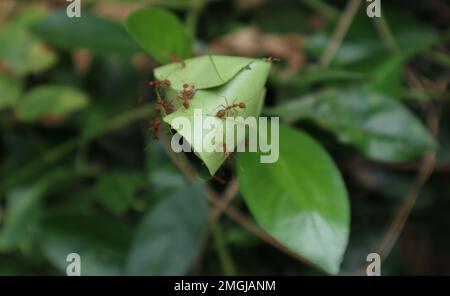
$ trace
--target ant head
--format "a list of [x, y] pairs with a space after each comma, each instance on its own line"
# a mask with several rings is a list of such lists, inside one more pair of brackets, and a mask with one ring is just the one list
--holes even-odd
[[190, 86], [186, 83], [184, 83], [183, 86], [184, 89], [188, 88]]
[[265, 61], [271, 63], [276, 62], [280, 62], [281, 60], [275, 57], [270, 56], [270, 57], [264, 59]]
[[241, 102], [240, 104], [239, 102], [239, 106], [238, 104], [239, 108], [243, 108], [241, 109], [245, 108], [246, 108], [246, 107], [245, 103]]

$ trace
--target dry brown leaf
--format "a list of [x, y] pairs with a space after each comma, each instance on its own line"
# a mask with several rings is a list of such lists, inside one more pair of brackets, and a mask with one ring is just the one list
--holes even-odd
[[305, 63], [305, 55], [302, 49], [306, 39], [305, 35], [297, 34], [285, 34], [281, 35], [264, 33], [260, 32], [258, 28], [251, 26], [240, 29], [209, 44], [209, 51], [213, 53], [224, 54], [236, 54], [242, 56], [256, 56], [260, 55], [267, 56], [273, 56], [286, 62], [288, 72], [296, 72]]

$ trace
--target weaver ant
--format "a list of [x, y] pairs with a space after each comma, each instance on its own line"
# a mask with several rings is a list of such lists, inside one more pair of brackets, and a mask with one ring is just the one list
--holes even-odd
[[[234, 103], [230, 105], [224, 106], [225, 105], [218, 106], [223, 108], [219, 110], [216, 114], [217, 117], [221, 119], [222, 119], [226, 116], [227, 112], [233, 109], [239, 108], [243, 109], [246, 108], [246, 104], [242, 102], [238, 103]], [[235, 109], [234, 111], [236, 111]]]
[[232, 159], [230, 157], [232, 152], [227, 149], [227, 147], [226, 143], [223, 143], [222, 141], [221, 145], [223, 150], [224, 156], [225, 156], [227, 160], [227, 164], [230, 166], [232, 166]]
[[271, 56], [269, 57], [264, 59], [264, 61], [271, 63], [276, 62], [280, 62], [281, 60], [277, 58]]
[[162, 79], [164, 80], [157, 80], [148, 82], [148, 85], [152, 87], [170, 87], [171, 85], [171, 84], [170, 80], [166, 79]]
[[172, 63], [176, 63], [180, 64], [183, 69], [184, 67], [185, 69], [186, 65], [185, 61], [180, 59], [179, 57], [175, 55], [172, 55], [168, 58], [170, 59]]
[[157, 139], [159, 135], [159, 131], [161, 126], [161, 119], [158, 117], [156, 117], [150, 122], [151, 126], [150, 128], [152, 132], [152, 137], [153, 139]]
[[177, 98], [183, 100], [183, 105], [185, 109], [188, 109], [190, 105], [189, 100], [191, 100], [194, 96], [196, 92], [195, 87], [194, 85], [189, 86], [189, 85], [185, 83], [183, 86], [183, 90], [179, 92]]
[[170, 113], [174, 111], [174, 107], [173, 104], [169, 101], [165, 100], [161, 100], [156, 103], [158, 105], [160, 105], [156, 107], [156, 110], [159, 114], [161, 110], [160, 108], [162, 107], [166, 112], [166, 113]]

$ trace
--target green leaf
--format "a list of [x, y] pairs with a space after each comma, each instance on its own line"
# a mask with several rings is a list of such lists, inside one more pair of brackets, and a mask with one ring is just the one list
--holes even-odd
[[66, 256], [71, 253], [78, 253], [81, 258], [81, 275], [89, 276], [92, 275], [121, 275], [128, 244], [131, 238], [131, 231], [125, 224], [117, 220], [111, 219], [98, 213], [93, 213], [74, 211], [64, 211], [60, 210], [54, 213], [49, 213], [43, 222], [39, 234], [39, 247], [44, 257], [62, 272], [65, 272], [67, 265]]
[[301, 74], [300, 78], [297, 84], [299, 88], [306, 88], [318, 83], [327, 83], [329, 84], [335, 82], [341, 83], [350, 81], [351, 82], [356, 82], [365, 80], [369, 77], [365, 73], [361, 72], [345, 70], [345, 69], [324, 68], [320, 67], [307, 67]]
[[177, 90], [182, 90], [184, 83], [193, 84], [198, 89], [205, 89], [219, 86], [227, 82], [236, 75], [236, 74], [255, 60], [250, 58], [214, 55], [206, 55], [185, 60], [185, 67], [181, 67], [179, 64], [175, 63], [170, 64], [159, 67], [154, 70], [155, 76], [158, 80], [168, 79], [171, 83], [171, 87]]
[[[178, 71], [174, 71], [172, 75], [177, 76], [179, 80], [191, 84], [190, 75], [190, 70], [192, 69], [192, 78], [196, 81], [202, 81], [202, 77], [206, 83], [201, 87], [216, 85], [219, 81], [207, 80], [210, 75], [210, 71], [202, 72], [197, 71], [201, 68], [206, 69], [205, 62], [213, 63], [217, 60], [221, 61], [213, 66], [217, 68], [217, 73], [222, 73], [227, 74], [220, 80], [226, 82], [217, 87], [205, 89], [198, 89], [194, 97], [190, 102], [190, 106], [187, 110], [182, 106], [180, 101], [176, 99], [172, 99], [172, 103], [179, 109], [165, 117], [164, 121], [171, 125], [176, 119], [185, 118], [190, 122], [192, 129], [181, 127], [173, 126], [184, 138], [191, 146], [200, 159], [204, 162], [210, 173], [214, 175], [225, 160], [227, 156], [222, 152], [208, 152], [203, 145], [204, 136], [210, 133], [218, 133], [220, 130], [201, 127], [201, 134], [196, 121], [200, 118], [195, 115], [196, 110], [202, 110], [202, 119], [210, 117], [217, 121], [222, 120], [216, 117], [216, 112], [221, 109], [221, 105], [226, 106], [232, 103], [245, 103], [246, 107], [242, 109], [237, 108], [233, 114], [227, 114], [231, 117], [240, 116], [244, 118], [259, 116], [264, 101], [265, 91], [265, 85], [271, 65], [270, 63], [260, 60], [252, 60], [229, 57], [220, 57], [212, 56], [211, 59], [193, 59], [193, 61], [187, 60], [185, 69], [180, 70], [180, 76]], [[233, 139], [224, 139], [229, 151], [232, 146], [229, 142]], [[242, 138], [238, 139], [234, 139], [234, 147], [245, 139]], [[171, 92], [177, 94], [173, 88]], [[169, 99], [175, 97], [168, 95]], [[235, 72], [240, 67], [240, 71]], [[178, 83], [174, 83], [176, 88]], [[215, 145], [220, 145], [220, 143], [215, 143]]]
[[403, 79], [403, 70], [406, 60], [406, 56], [400, 55], [398, 54], [383, 58], [385, 59], [372, 71], [372, 80], [368, 83], [366, 85], [369, 90], [377, 91], [377, 92], [392, 96], [397, 96], [399, 94]]
[[4, 75], [0, 74], [0, 110], [7, 107], [13, 107], [15, 104], [21, 92], [21, 87], [20, 82], [12, 78], [10, 78]]
[[351, 89], [347, 90], [332, 89], [297, 100], [293, 100], [273, 108], [267, 109], [267, 113], [280, 115], [289, 121], [301, 119], [307, 119], [311, 120], [323, 128], [334, 133], [341, 142], [350, 144], [355, 146], [365, 155], [375, 160], [386, 161], [404, 161], [421, 155], [437, 146], [436, 142], [432, 136], [419, 120], [405, 107], [396, 99], [377, 93], [366, 90]]
[[[356, 63], [375, 56], [382, 57], [389, 53], [382, 41], [375, 27], [374, 20], [367, 17], [364, 9], [361, 9], [352, 22], [343, 42], [337, 51], [332, 63], [341, 66]], [[435, 32], [429, 28], [417, 22], [411, 17], [402, 12], [395, 11], [395, 9], [384, 9], [383, 15], [391, 30], [394, 38], [399, 48], [401, 54], [409, 57], [428, 48], [437, 41], [437, 36]], [[306, 47], [307, 51], [315, 57], [319, 58], [322, 54], [327, 45], [336, 26], [336, 23], [332, 23], [323, 30], [319, 31], [310, 38]]]
[[53, 185], [61, 183], [74, 175], [73, 171], [64, 169], [57, 169], [43, 176], [36, 182], [30, 185], [26, 185], [15, 188], [8, 194], [6, 211], [4, 224], [0, 236], [0, 250], [12, 250], [16, 248], [23, 250], [29, 250], [31, 246], [34, 233], [37, 229], [42, 212], [42, 200], [45, 194]]
[[3, 65], [17, 76], [23, 76], [29, 73], [36, 73], [45, 70], [55, 64], [57, 56], [42, 43], [34, 37], [22, 26], [12, 23], [0, 29], [0, 63]]
[[96, 53], [105, 54], [114, 53], [124, 55], [130, 55], [139, 51], [139, 47], [130, 37], [122, 25], [113, 21], [94, 14], [87, 11], [83, 13], [81, 18], [68, 18], [65, 10], [58, 10], [53, 12], [46, 18], [34, 24], [32, 28], [33, 32], [41, 38], [52, 45], [63, 49], [70, 50], [83, 48], [91, 50]]
[[176, 57], [181, 60], [190, 57], [192, 53], [192, 41], [184, 26], [174, 14], [166, 10], [158, 8], [147, 8], [145, 9], [140, 9], [130, 14], [126, 22], [126, 28], [131, 35], [154, 59], [163, 64], [171, 62], [171, 57]]
[[16, 106], [15, 113], [18, 118], [25, 121], [34, 121], [48, 116], [51, 117], [63, 117], [72, 112], [82, 108], [87, 105], [88, 101], [87, 96], [76, 89], [69, 87], [61, 86], [48, 85], [42, 86], [33, 89], [24, 95], [24, 97], [19, 100]]
[[155, 141], [149, 140], [146, 151], [146, 159], [147, 169], [149, 177], [148, 180], [151, 184], [151, 189], [155, 196], [164, 196], [175, 189], [185, 185], [185, 178], [171, 160], [167, 154], [159, 141]]
[[131, 275], [182, 275], [186, 273], [191, 266], [198, 254], [201, 242], [207, 227], [208, 206], [202, 192], [202, 186], [197, 185], [187, 185], [168, 195], [158, 204], [146, 214], [138, 228], [130, 250], [126, 266], [126, 274]]
[[348, 241], [350, 216], [346, 189], [341, 176], [332, 159], [320, 145], [306, 134], [280, 124], [280, 150], [278, 162], [268, 164], [260, 163], [260, 153], [238, 153], [237, 157], [239, 166], [243, 168], [238, 171], [238, 179], [243, 196], [257, 222], [270, 234], [289, 248], [329, 273], [335, 274], [339, 271], [339, 267]]
[[138, 172], [109, 172], [101, 175], [95, 187], [94, 191], [96, 199], [107, 208], [116, 214], [121, 214], [125, 211], [130, 208], [135, 200], [134, 194], [135, 194], [139, 186], [143, 184], [143, 175]]
[[42, 193], [42, 188], [35, 186], [24, 188], [16, 188], [8, 195], [7, 202], [7, 211], [5, 217], [5, 222], [0, 235], [0, 250], [5, 251], [12, 250], [17, 248], [25, 251], [31, 249], [32, 239], [32, 233], [36, 226], [41, 213], [41, 208], [39, 203]]

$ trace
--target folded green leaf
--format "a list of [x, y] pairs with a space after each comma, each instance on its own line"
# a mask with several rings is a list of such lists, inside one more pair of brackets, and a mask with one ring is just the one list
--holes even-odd
[[388, 161], [404, 161], [422, 155], [428, 150], [435, 149], [437, 145], [435, 140], [419, 120], [405, 107], [396, 99], [377, 93], [366, 90], [351, 89], [347, 90], [331, 89], [297, 100], [293, 100], [273, 108], [267, 109], [267, 113], [276, 114], [289, 121], [301, 119], [309, 119], [325, 129], [334, 133], [341, 142], [356, 146], [365, 155], [375, 160]]
[[[240, 116], [244, 118], [253, 117], [258, 117], [261, 111], [265, 93], [265, 85], [269, 72], [271, 64], [261, 60], [211, 56], [210, 58], [197, 58], [186, 61], [186, 67], [178, 71], [174, 69], [170, 77], [175, 77], [175, 88], [181, 81], [197, 86], [191, 79], [198, 83], [205, 82], [201, 85], [203, 89], [198, 89], [188, 109], [184, 108], [179, 100], [175, 99], [177, 89], [172, 89], [172, 102], [178, 109], [164, 118], [164, 121], [172, 125], [174, 121], [180, 118], [185, 118], [189, 121], [192, 128], [190, 130], [178, 127], [174, 127], [187, 141], [199, 157], [205, 164], [213, 176], [227, 157], [223, 152], [208, 152], [203, 145], [203, 138], [209, 133], [217, 133], [218, 131], [196, 125], [196, 119], [195, 110], [202, 110], [202, 119], [209, 117], [224, 121], [216, 117], [217, 112], [224, 106], [234, 103], [245, 102], [246, 108], [236, 108], [233, 117]], [[231, 151], [230, 139], [224, 139], [227, 149]], [[234, 147], [245, 139], [234, 139]], [[164, 71], [156, 70], [159, 76], [167, 69], [165, 65]], [[199, 71], [199, 69], [211, 69], [204, 72]], [[204, 86], [217, 86], [209, 89]], [[189, 73], [192, 68], [192, 79]], [[221, 86], [216, 85], [222, 81]], [[215, 63], [216, 59], [219, 63]]]
[[245, 67], [255, 60], [250, 58], [213, 55], [207, 55], [185, 60], [184, 67], [177, 63], [169, 64], [155, 69], [154, 72], [156, 78], [161, 80], [166, 79], [170, 80], [172, 89], [181, 90], [184, 84], [186, 83], [195, 85], [196, 89], [205, 89], [219, 86], [227, 82]]
[[322, 147], [310, 137], [304, 133], [285, 126], [280, 125], [280, 152], [278, 161], [271, 164], [260, 163], [259, 153], [237, 153], [239, 167], [238, 172], [238, 179], [243, 196], [257, 222], [269, 233], [289, 248], [333, 275], [337, 273], [348, 241], [350, 216], [346, 189], [341, 176], [332, 159]]

